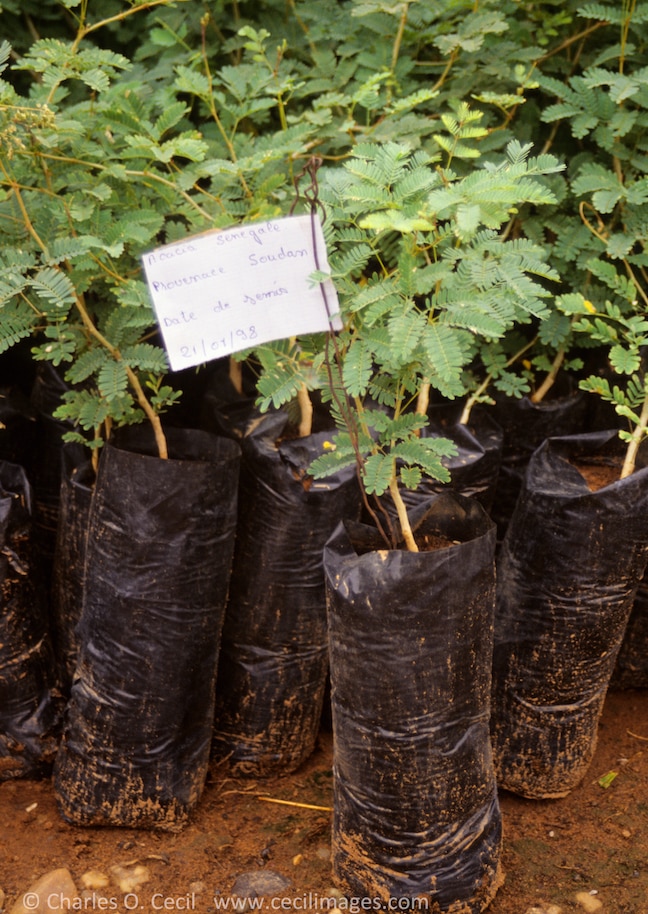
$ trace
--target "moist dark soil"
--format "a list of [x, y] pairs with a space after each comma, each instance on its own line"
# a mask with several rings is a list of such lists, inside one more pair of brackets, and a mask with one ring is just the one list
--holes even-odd
[[587, 462], [574, 461], [574, 464], [584, 478], [588, 486], [591, 491], [596, 491], [619, 480], [622, 467], [621, 461], [611, 462], [602, 461], [598, 462], [593, 459]]

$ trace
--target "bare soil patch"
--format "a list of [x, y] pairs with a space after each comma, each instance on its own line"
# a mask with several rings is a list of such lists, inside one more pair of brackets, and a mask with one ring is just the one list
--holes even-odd
[[[125, 895], [114, 886], [82, 893], [82, 877], [89, 872], [110, 874], [112, 867], [144, 866], [150, 878], [126, 900], [139, 911], [192, 910], [207, 914], [218, 909], [214, 899], [230, 897], [238, 876], [251, 872], [279, 873], [291, 883], [265, 910], [322, 910], [318, 899], [330, 897], [333, 887], [329, 857], [332, 792], [332, 737], [324, 728], [314, 754], [296, 774], [257, 782], [229, 776], [226, 765], [213, 765], [204, 795], [189, 824], [177, 834], [120, 828], [80, 828], [63, 823], [58, 813], [50, 781], [13, 780], [0, 784], [0, 883], [7, 912], [38, 878], [59, 867], [67, 867], [88, 910], [100, 910], [100, 897], [107, 898], [112, 910], [125, 911]], [[595, 759], [582, 784], [563, 800], [527, 801], [505, 792], [501, 797], [505, 834], [504, 867], [507, 880], [488, 909], [489, 914], [569, 914], [593, 909], [603, 914], [648, 914], [648, 690], [611, 691], [607, 697]]]

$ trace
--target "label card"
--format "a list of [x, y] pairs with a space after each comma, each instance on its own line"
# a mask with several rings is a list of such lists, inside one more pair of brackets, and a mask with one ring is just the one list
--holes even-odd
[[319, 219], [305, 215], [286, 217], [265, 222], [243, 224], [224, 230], [214, 230], [154, 249], [142, 257], [144, 272], [172, 370], [176, 371], [278, 339], [341, 328], [337, 293], [330, 279], [320, 285], [310, 278], [314, 272], [329, 270], [322, 228]]

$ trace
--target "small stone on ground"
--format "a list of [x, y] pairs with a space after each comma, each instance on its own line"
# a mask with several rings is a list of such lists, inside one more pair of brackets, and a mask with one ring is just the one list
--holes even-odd
[[291, 883], [289, 879], [276, 871], [268, 870], [259, 870], [241, 874], [237, 877], [232, 888], [232, 894], [241, 897], [253, 898], [263, 896], [272, 896], [280, 894], [290, 887]]
[[576, 894], [575, 899], [584, 910], [590, 914], [594, 914], [597, 912], [602, 911], [603, 907], [603, 903], [596, 896], [586, 892], [580, 892]]
[[11, 908], [8, 914], [51, 914], [51, 907], [48, 903], [48, 899], [55, 895], [62, 908], [72, 905], [77, 894], [76, 886], [68, 869], [64, 868], [59, 868], [44, 875], [35, 882], [25, 891]]

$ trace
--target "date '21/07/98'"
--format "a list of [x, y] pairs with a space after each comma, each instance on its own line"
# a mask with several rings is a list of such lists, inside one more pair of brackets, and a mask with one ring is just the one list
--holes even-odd
[[180, 348], [181, 355], [185, 358], [190, 358], [201, 355], [207, 358], [211, 358], [215, 352], [220, 350], [233, 351], [238, 343], [249, 341], [254, 341], [257, 337], [257, 332], [254, 325], [251, 325], [246, 328], [241, 328], [231, 331], [225, 336], [216, 339], [208, 340], [204, 338], [190, 345], [182, 345]]

